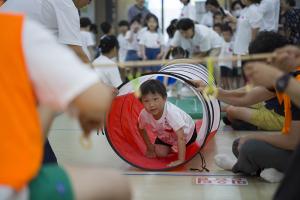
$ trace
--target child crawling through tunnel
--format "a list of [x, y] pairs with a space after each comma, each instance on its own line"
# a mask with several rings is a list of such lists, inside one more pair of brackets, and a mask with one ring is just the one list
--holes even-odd
[[[167, 157], [169, 153], [173, 151], [178, 153], [178, 159], [168, 165], [170, 167], [179, 165], [185, 161], [186, 147], [192, 144], [197, 138], [196, 126], [192, 118], [182, 110], [173, 104], [167, 101], [167, 92], [165, 86], [158, 80], [148, 80], [142, 84], [140, 88], [141, 94], [140, 100], [144, 107], [144, 108], [140, 113], [138, 120], [138, 129], [147, 147], [146, 156], [151, 158], [160, 157]], [[148, 134], [146, 128], [154, 133], [156, 137], [154, 144], [152, 144]]]

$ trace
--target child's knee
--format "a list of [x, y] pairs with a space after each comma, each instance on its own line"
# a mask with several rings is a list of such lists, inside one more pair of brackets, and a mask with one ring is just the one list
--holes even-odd
[[168, 155], [170, 151], [170, 147], [163, 145], [155, 145], [155, 152], [158, 158], [159, 157], [164, 157], [168, 156]]

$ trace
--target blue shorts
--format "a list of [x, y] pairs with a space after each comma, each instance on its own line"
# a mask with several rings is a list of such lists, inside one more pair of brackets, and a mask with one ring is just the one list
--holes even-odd
[[138, 61], [142, 59], [138, 56], [138, 54], [136, 50], [128, 50], [127, 53], [125, 60], [128, 61]]
[[[145, 52], [146, 56], [148, 59], [149, 60], [157, 60], [157, 57], [161, 51], [161, 49], [159, 48], [145, 48]], [[145, 71], [146, 70], [154, 72], [159, 71], [161, 67], [159, 66], [153, 66], [149, 67], [145, 67]]]

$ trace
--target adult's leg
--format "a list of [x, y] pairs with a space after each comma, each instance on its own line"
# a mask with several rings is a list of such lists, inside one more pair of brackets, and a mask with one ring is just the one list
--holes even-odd
[[227, 116], [228, 118], [231, 122], [235, 120], [241, 120], [250, 123], [253, 114], [253, 110], [252, 108], [244, 107], [228, 106], [226, 109]]
[[127, 200], [131, 199], [131, 189], [126, 177], [115, 171], [111, 170], [92, 168], [81, 168], [68, 166], [64, 166], [65, 169], [71, 181], [75, 197], [79, 200], [95, 200], [93, 199], [102, 200]]
[[299, 199], [300, 195], [299, 184], [300, 186], [300, 147], [299, 145], [296, 151], [295, 151], [289, 164], [286, 173], [285, 171], [285, 176], [276, 193], [274, 197], [274, 200], [283, 200], [287, 199], [291, 200], [295, 200]]
[[281, 149], [273, 146], [265, 142], [257, 140], [248, 140], [238, 149], [239, 140], [235, 140], [233, 144], [232, 149], [234, 155], [238, 158], [237, 163], [233, 166], [232, 171], [236, 173], [240, 173], [239, 172], [252, 175], [257, 173], [265, 169], [269, 168], [273, 168], [281, 172], [285, 170], [287, 166], [286, 164], [289, 160], [291, 156], [293, 151]]

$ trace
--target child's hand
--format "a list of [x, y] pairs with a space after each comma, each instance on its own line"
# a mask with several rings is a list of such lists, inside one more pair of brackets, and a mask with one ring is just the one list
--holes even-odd
[[158, 59], [162, 59], [162, 58], [164, 54], [162, 52], [158, 54], [156, 58]]
[[146, 157], [151, 158], [155, 158], [156, 156], [155, 149], [154, 145], [151, 145], [151, 146], [147, 148], [146, 155]]
[[168, 167], [172, 167], [177, 166], [183, 163], [185, 161], [183, 160], [178, 160], [171, 162], [168, 166]]

